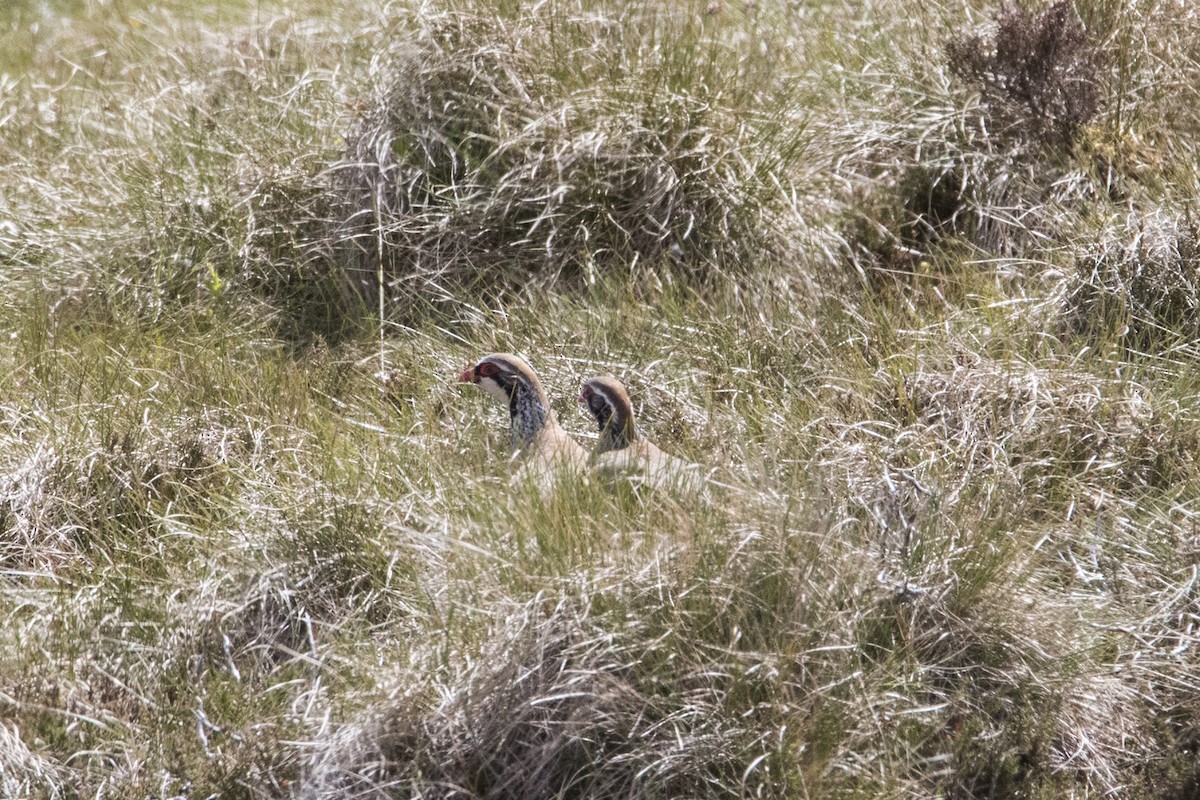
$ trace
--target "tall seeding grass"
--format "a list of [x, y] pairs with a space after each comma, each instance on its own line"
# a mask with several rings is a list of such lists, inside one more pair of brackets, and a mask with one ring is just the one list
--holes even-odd
[[[2, 797], [882, 798], [1192, 797], [1200, 786], [1200, 667], [1197, 592], [1200, 393], [1195, 363], [1197, 91], [1190, 68], [1200, 47], [1200, 11], [1164, 0], [924, 5], [917, 14], [888, 2], [512, 3], [109, 2], [9, 3], [0, 13], [0, 476], [0, 789]], [[548, 496], [512, 482], [503, 409], [453, 379], [467, 362], [497, 349], [529, 356], [566, 428], [588, 445], [596, 435], [573, 401], [585, 377], [613, 372], [627, 383], [645, 434], [710, 475], [699, 495], [569, 480]]]

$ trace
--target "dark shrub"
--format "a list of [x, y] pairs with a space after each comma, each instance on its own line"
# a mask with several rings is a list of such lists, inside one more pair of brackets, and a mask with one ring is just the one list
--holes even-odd
[[946, 47], [951, 72], [975, 85], [981, 92], [995, 127], [1056, 145], [1069, 146], [1082, 126], [1092, 119], [1102, 104], [1099, 74], [1104, 55], [1090, 42], [1069, 1], [1058, 0], [1039, 14], [1022, 3], [1003, 4], [996, 15], [997, 29], [990, 40], [978, 35], [963, 35], [950, 41]]
[[972, 204], [970, 189], [960, 170], [945, 165], [929, 164], [913, 164], [896, 175], [886, 187], [874, 190], [860, 202], [842, 229], [850, 260], [871, 285], [880, 286], [898, 275], [913, 273], [938, 245], [955, 236], [971, 236], [978, 220]]

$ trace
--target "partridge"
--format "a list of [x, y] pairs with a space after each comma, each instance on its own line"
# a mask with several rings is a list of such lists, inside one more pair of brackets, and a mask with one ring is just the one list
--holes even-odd
[[457, 381], [477, 384], [489, 394], [508, 406], [513, 450], [521, 455], [524, 462], [514, 479], [532, 477], [543, 484], [561, 471], [581, 471], [587, 464], [588, 454], [559, 424], [536, 374], [525, 360], [515, 355], [504, 353], [492, 353], [467, 369], [458, 377]]
[[592, 456], [592, 466], [597, 472], [614, 476], [626, 476], [657, 488], [674, 487], [696, 492], [703, 488], [703, 479], [697, 467], [665, 453], [653, 443], [638, 433], [629, 396], [621, 382], [612, 376], [602, 376], [589, 379], [583, 385], [578, 401], [583, 408], [594, 417], [599, 427], [600, 437]]

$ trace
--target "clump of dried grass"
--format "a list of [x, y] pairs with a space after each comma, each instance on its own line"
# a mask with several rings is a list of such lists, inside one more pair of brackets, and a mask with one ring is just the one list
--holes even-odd
[[[852, 503], [840, 535], [855, 542], [852, 557], [840, 556], [842, 578], [854, 589], [836, 606], [825, 599], [839, 595], [837, 582], [814, 594], [822, 606], [813, 630], [821, 637], [802, 663], [820, 688], [805, 696], [804, 704], [829, 717], [827, 766], [842, 778], [828, 785], [886, 796], [1005, 796], [1017, 792], [1118, 791], [1137, 766], [1153, 761], [1161, 740], [1145, 703], [1146, 679], [1130, 671], [1130, 656], [1105, 641], [1104, 625], [1116, 596], [1091, 597], [1054, 568], [1054, 557], [1080, 544], [1058, 540], [1051, 544], [1013, 526], [1022, 516], [998, 505], [977, 475], [964, 486], [934, 485], [906, 508], [906, 517], [883, 530], [897, 543], [901, 526], [907, 540], [878, 553], [879, 521], [853, 511], [880, 503], [869, 494]], [[862, 675], [852, 686], [818, 683], [821, 675]], [[852, 579], [847, 573], [850, 564], [879, 571]], [[898, 492], [905, 470], [893, 470], [888, 485]], [[865, 478], [849, 491], [857, 493], [872, 489]], [[816, 580], [828, 580], [832, 574], [816, 566]], [[823, 740], [819, 731], [810, 731], [813, 747]], [[1162, 654], [1142, 654], [1156, 663]], [[995, 492], [1008, 499], [1012, 488]]]
[[[1021, 359], [998, 359], [964, 351], [949, 359], [923, 358], [905, 366], [889, 363], [876, 371], [867, 397], [844, 396], [834, 401], [841, 410], [830, 421], [838, 433], [817, 450], [824, 476], [838, 487], [834, 492], [863, 514], [888, 548], [904, 548], [913, 536], [915, 521], [930, 511], [979, 495], [1019, 498], [1025, 513], [1054, 515], [1077, 504], [1106, 509], [1123, 498], [1164, 491], [1195, 478], [1199, 464], [1194, 454], [1200, 439], [1200, 421], [1171, 399], [1157, 397], [1148, 385], [1134, 380], [1104, 377], [1061, 363], [1037, 363]], [[862, 415], [864, 399], [876, 418], [870, 426], [853, 421]]]
[[[5, 531], [5, 543], [0, 549], [0, 563], [14, 569], [49, 572], [80, 565], [85, 552], [107, 560], [115, 551], [130, 547], [159, 548], [148, 537], [138, 543], [124, 535], [137, 530], [144, 534], [159, 528], [160, 516], [173, 506], [185, 507], [195, 495], [205, 492], [232, 448], [240, 446], [237, 434], [209, 419], [180, 420], [165, 430], [137, 424], [122, 426], [123, 433], [88, 429], [77, 438], [48, 434], [34, 424], [10, 445], [10, 452], [22, 454], [24, 460], [0, 477], [0, 530]], [[113, 407], [92, 407], [89, 412], [101, 418], [113, 413]]]
[[[1158, 793], [1188, 784], [1175, 775], [1191, 712], [1185, 697], [1164, 685], [1195, 686], [1194, 622], [1178, 603], [1193, 594], [1194, 570], [1186, 565], [1195, 546], [1186, 521], [1170, 522], [1151, 509], [1156, 498], [1195, 481], [1195, 417], [1138, 381], [1100, 376], [1067, 363], [996, 360], [958, 347], [946, 363], [920, 358], [903, 370], [893, 363], [876, 373], [877, 392], [858, 399], [851, 418], [872, 417], [872, 425], [839, 424], [819, 452], [823, 472], [835, 483], [836, 511], [849, 517], [845, 530], [881, 569], [879, 600], [861, 605], [859, 647], [891, 666], [907, 657], [921, 665], [904, 674], [921, 677], [898, 696], [928, 698], [917, 710], [898, 707], [898, 698], [869, 696], [872, 722], [853, 732], [855, 753], [873, 747], [872, 724], [903, 734], [896, 762], [929, 766], [913, 775], [917, 784], [967, 796], [1032, 790], [1120, 792], [1142, 779]], [[1159, 595], [1171, 608], [1141, 605]], [[1131, 630], [1114, 620], [1139, 620]]]
[[[742, 703], [729, 687], [738, 683], [714, 650], [714, 660], [695, 661], [705, 650], [667, 630], [654, 637], [653, 625], [587, 607], [566, 599], [551, 607], [540, 597], [507, 617], [476, 656], [439, 671], [432, 662], [423, 667], [443, 676], [437, 680], [405, 681], [393, 696], [323, 742], [304, 797], [339, 797], [349, 790], [363, 797], [434, 796], [635, 798], [650, 795], [724, 797], [754, 773], [753, 784], [766, 791], [765, 770], [754, 769], [771, 747], [745, 720], [753, 713], [749, 708], [740, 718], [734, 709]], [[605, 603], [599, 595], [585, 602]]]
[[[31, 749], [22, 737], [20, 727], [0, 722], [0, 794], [6, 797], [37, 797], [56, 798], [67, 796], [67, 776], [64, 769], [54, 759], [46, 757]], [[0, 704], [5, 701], [0, 696]]]
[[0, 563], [4, 568], [17, 571], [48, 572], [72, 559], [78, 551], [68, 527], [56, 518], [50, 484], [57, 468], [57, 458], [52, 449], [42, 446], [27, 454], [22, 462], [8, 467], [0, 485], [0, 529], [3, 533], [3, 542], [0, 546]]
[[1172, 406], [1154, 402], [1152, 391], [1134, 381], [1104, 380], [1092, 374], [1022, 362], [976, 359], [944, 369], [921, 367], [902, 378], [901, 402], [916, 424], [929, 427], [966, 463], [985, 468], [997, 462], [1012, 470], [1015, 480], [1027, 490], [1071, 474], [1096, 502], [1106, 494], [1111, 497], [1168, 486], [1188, 476], [1196, 461], [1188, 456], [1200, 431]]
[[1086, 196], [1089, 202], [1116, 192], [1113, 174], [1099, 175], [1080, 168], [1074, 145], [1098, 146], [1086, 127], [1103, 112], [1108, 93], [1106, 78], [1107, 56], [1066, 0], [1039, 11], [1024, 3], [1005, 3], [996, 12], [996, 29], [987, 36], [959, 29], [939, 45], [942, 58], [915, 60], [893, 79], [899, 85], [881, 122], [851, 122], [858, 130], [848, 163], [859, 166], [868, 181], [854, 183], [842, 224], [845, 258], [871, 288], [890, 287], [913, 273], [935, 273], [954, 268], [964, 261], [1028, 255], [1038, 252], [1075, 222], [1064, 210]]
[[[798, 132], [789, 143], [766, 111], [730, 99], [707, 63], [717, 47], [671, 16], [647, 16], [644, 25], [666, 28], [630, 42], [620, 20], [601, 12], [577, 17], [554, 10], [551, 22], [533, 13], [491, 24], [474, 15], [446, 15], [391, 50], [382, 92], [351, 138], [351, 154], [339, 168], [344, 236], [355, 282], [374, 308], [381, 289], [389, 302], [414, 293], [440, 300], [451, 286], [518, 287], [526, 283], [591, 282], [604, 275], [664, 270], [698, 280], [748, 269], [780, 253], [785, 244], [784, 163], [797, 150]], [[689, 42], [702, 54], [692, 62], [674, 58], [663, 40], [673, 36]], [[624, 61], [605, 68], [604, 42], [625, 48]], [[561, 61], [569, 60], [582, 77], [564, 76]], [[789, 148], [784, 153], [765, 147], [767, 139]], [[599, 41], [594, 49], [563, 44]]]
[[1079, 247], [1075, 274], [1068, 284], [1065, 305], [1071, 328], [1088, 336], [1115, 336], [1137, 349], [1194, 340], [1200, 336], [1200, 223], [1190, 215], [1157, 210], [1130, 215], [1128, 219], [1101, 232], [1094, 240]]

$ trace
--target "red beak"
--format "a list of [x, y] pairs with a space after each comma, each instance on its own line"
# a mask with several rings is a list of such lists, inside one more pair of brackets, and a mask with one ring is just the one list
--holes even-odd
[[474, 366], [469, 366], [457, 377], [457, 382], [475, 383], [475, 370]]

